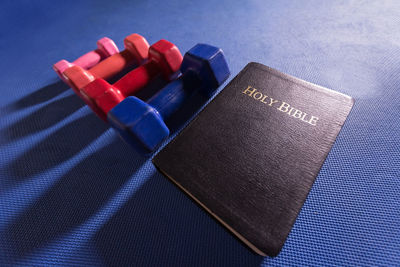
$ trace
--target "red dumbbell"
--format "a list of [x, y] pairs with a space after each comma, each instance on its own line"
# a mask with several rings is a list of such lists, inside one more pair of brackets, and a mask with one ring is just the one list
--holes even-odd
[[81, 95], [85, 98], [86, 102], [98, 116], [104, 120], [107, 120], [107, 113], [114, 107], [127, 97], [136, 93], [140, 89], [147, 85], [154, 77], [161, 73], [164, 79], [169, 80], [175, 77], [180, 67], [183, 58], [178, 48], [173, 44], [165, 40], [160, 40], [151, 46], [149, 50], [149, 58], [148, 62], [128, 73], [113, 85], [111, 85], [102, 79], [96, 79], [81, 90]]

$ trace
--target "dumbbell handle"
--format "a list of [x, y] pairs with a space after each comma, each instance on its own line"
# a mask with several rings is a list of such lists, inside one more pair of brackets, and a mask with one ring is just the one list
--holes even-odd
[[113, 84], [113, 87], [118, 89], [125, 97], [132, 95], [139, 91], [143, 87], [147, 85], [154, 77], [160, 74], [161, 70], [156, 62], [151, 60], [146, 63], [136, 68], [124, 76], [119, 80]]
[[200, 88], [201, 82], [195, 73], [189, 71], [174, 81], [165, 86], [164, 88], [151, 98], [148, 100], [148, 104], [157, 110], [163, 119], [165, 120], [178, 110], [183, 104], [196, 90]]
[[81, 56], [71, 63], [80, 66], [85, 69], [87, 69], [91, 68], [101, 61], [102, 59], [106, 58], [106, 56], [100, 49], [96, 49], [96, 50], [91, 51]]
[[134, 56], [129, 50], [125, 49], [119, 53], [117, 53], [107, 58], [100, 62], [96, 65], [89, 69], [90, 73], [95, 77], [106, 79], [110, 78], [117, 74], [130, 65], [136, 62]]

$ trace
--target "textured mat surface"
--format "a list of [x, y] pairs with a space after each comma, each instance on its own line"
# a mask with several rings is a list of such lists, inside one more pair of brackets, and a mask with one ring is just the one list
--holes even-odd
[[[66, 3], [45, 1], [1, 1], [0, 6], [0, 45], [2, 57], [0, 63], [0, 114], [0, 265], [56, 265], [190, 266], [400, 266], [400, 32], [399, 1], [197, 1], [173, 1], [168, 3], [151, 1], [80, 1]], [[51, 64], [62, 58], [70, 60], [95, 47], [95, 41], [103, 36], [113, 38], [121, 49], [123, 37], [134, 32], [140, 33], [152, 43], [162, 38], [172, 41], [184, 52], [200, 41], [223, 47], [234, 77], [249, 61], [256, 61], [311, 82], [351, 95], [356, 99], [355, 105], [331, 152], [328, 157], [281, 253], [277, 258], [263, 258], [251, 252], [155, 170], [149, 159], [141, 157], [116, 137], [113, 131], [91, 113], [74, 93], [59, 81], [51, 68]], [[170, 123], [177, 128], [194, 113], [189, 107], [184, 114]]]

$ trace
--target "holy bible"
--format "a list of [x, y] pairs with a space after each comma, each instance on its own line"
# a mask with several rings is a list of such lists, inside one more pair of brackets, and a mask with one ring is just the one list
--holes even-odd
[[330, 150], [353, 105], [354, 101], [351, 97], [288, 75], [258, 63], [249, 63], [182, 132], [154, 157], [153, 162], [160, 171], [230, 231], [257, 253], [263, 255], [275, 256], [279, 254], [326, 157]]

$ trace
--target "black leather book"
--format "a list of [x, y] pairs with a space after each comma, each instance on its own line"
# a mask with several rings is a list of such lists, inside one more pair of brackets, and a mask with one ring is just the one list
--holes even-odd
[[257, 63], [249, 63], [193, 121], [172, 141], [154, 157], [153, 162], [159, 170], [241, 240], [260, 255], [276, 256], [280, 251], [312, 186], [317, 175], [339, 132], [354, 103], [352, 97], [304, 81]]

